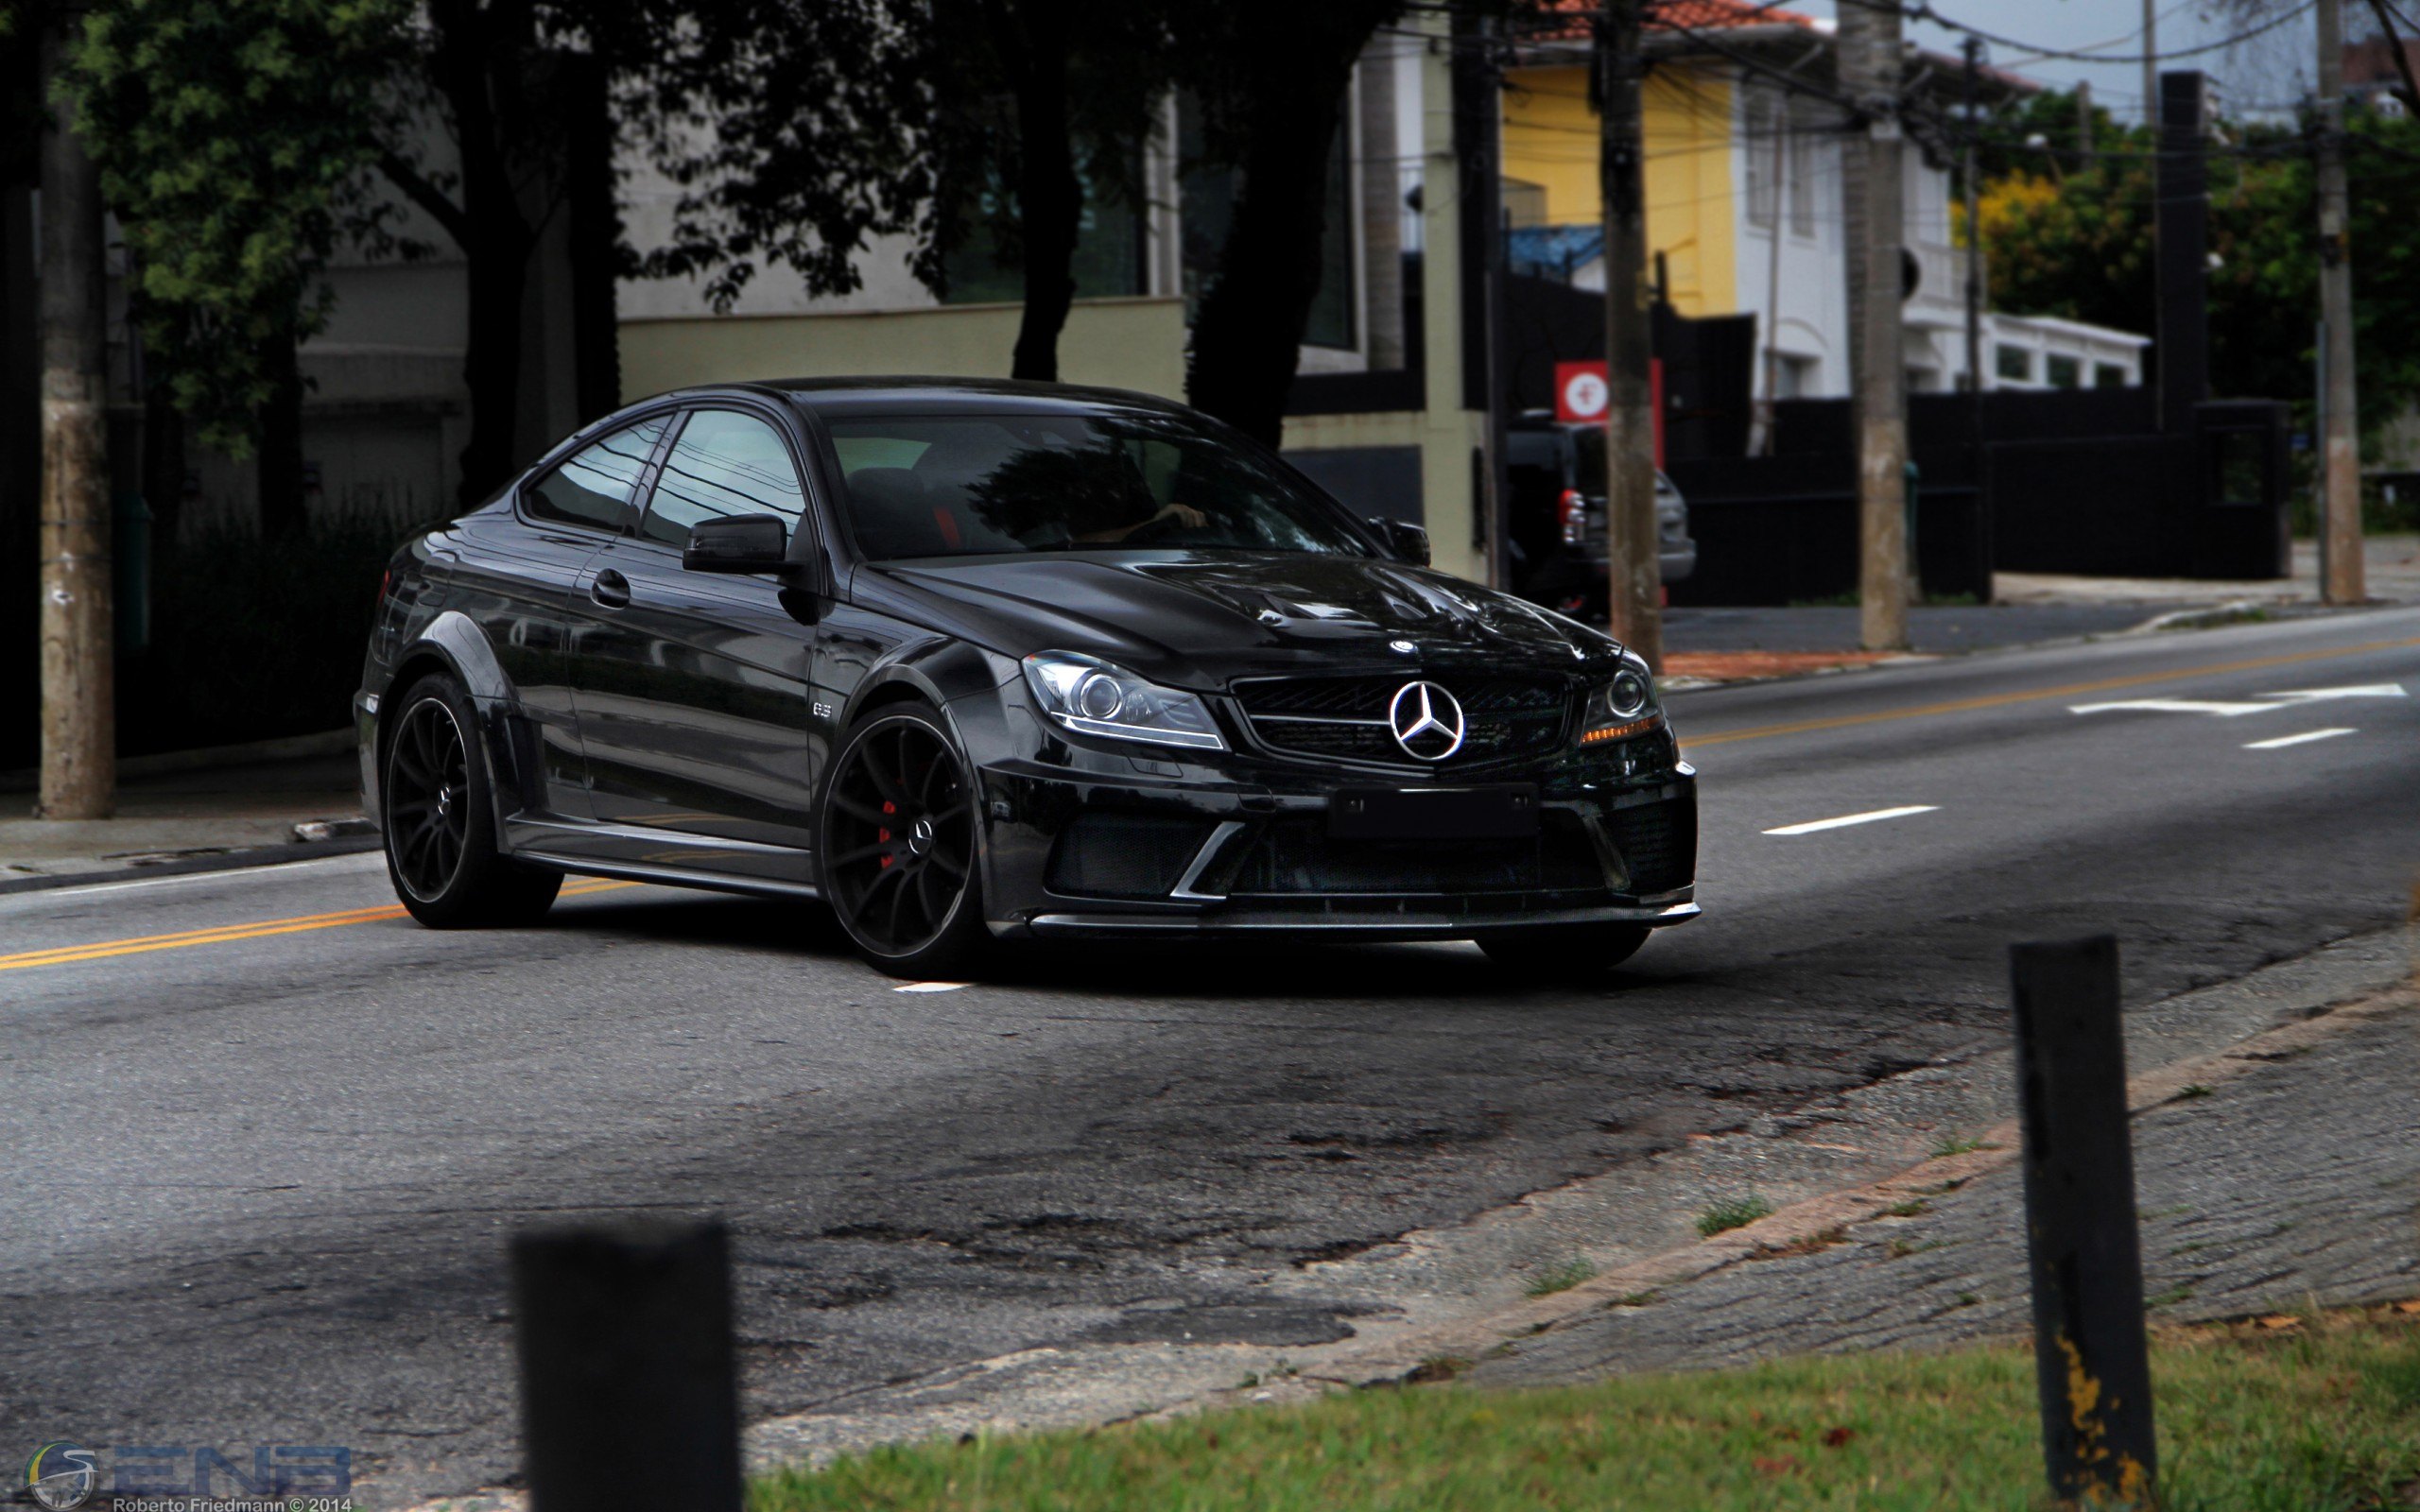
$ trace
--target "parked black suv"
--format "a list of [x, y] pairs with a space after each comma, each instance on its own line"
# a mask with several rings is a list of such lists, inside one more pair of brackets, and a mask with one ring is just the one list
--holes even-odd
[[[1527, 600], [1582, 618], [1602, 621], [1607, 613], [1606, 440], [1601, 426], [1561, 423], [1543, 416], [1523, 416], [1511, 429], [1508, 447], [1512, 521], [1511, 550], [1513, 591]], [[1662, 580], [1667, 584], [1687, 578], [1695, 567], [1696, 546], [1689, 533], [1685, 502], [1659, 469], [1655, 487]]]

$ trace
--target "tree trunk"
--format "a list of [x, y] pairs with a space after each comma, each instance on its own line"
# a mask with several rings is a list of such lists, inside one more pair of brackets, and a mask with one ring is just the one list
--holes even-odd
[[262, 368], [274, 385], [260, 412], [261, 437], [257, 466], [259, 521], [264, 540], [289, 541], [302, 538], [307, 530], [302, 430], [302, 387], [295, 341], [290, 332], [267, 336], [262, 345]]
[[[480, 229], [465, 250], [469, 328], [464, 374], [470, 399], [470, 433], [460, 455], [459, 503], [466, 508], [482, 504], [510, 479], [514, 472], [522, 352], [522, 313], [529, 239], [488, 229], [497, 214], [492, 207], [483, 214], [474, 194], [471, 214]], [[517, 205], [509, 214], [519, 223]]]
[[[526, 106], [527, 37], [492, 35], [491, 28], [505, 25], [495, 10], [470, 0], [432, 0], [429, 10], [438, 37], [432, 71], [460, 143], [460, 210], [439, 217], [465, 253], [468, 297], [465, 380], [470, 398], [470, 436], [460, 455], [459, 502], [466, 507], [483, 503], [514, 473], [522, 352], [523, 301], [528, 260], [537, 239], [521, 203], [512, 170], [531, 156], [532, 144], [521, 139], [523, 129], [538, 129]], [[428, 206], [428, 195], [416, 192], [413, 198]]]
[[1025, 297], [1011, 375], [1019, 380], [1056, 381], [1059, 376], [1057, 345], [1075, 297], [1073, 263], [1083, 210], [1082, 189], [1076, 169], [1069, 120], [1069, 21], [1064, 5], [1049, 0], [1032, 0], [1019, 8], [1023, 23], [1010, 22], [1022, 34], [1012, 42], [1017, 101], [1019, 169], [1018, 204], [1024, 258]]
[[[106, 452], [105, 269], [99, 174], [74, 126], [71, 108], [62, 100], [41, 143], [40, 305], [42, 461], [40, 628], [43, 741], [38, 814], [49, 819], [102, 819], [113, 809], [115, 746], [110, 500]], [[70, 21], [60, 21], [44, 40], [44, 83], [55, 78]]]
[[151, 384], [146, 392], [140, 488], [151, 514], [151, 550], [157, 582], [159, 566], [174, 554], [177, 542], [186, 471], [184, 416], [174, 404], [166, 384]]
[[569, 219], [575, 403], [582, 425], [613, 412], [621, 403], [617, 304], [617, 253], [623, 232], [615, 198], [614, 118], [606, 70], [592, 55], [559, 59], [565, 116], [574, 123], [566, 143], [565, 191]]
[[1342, 58], [1274, 57], [1253, 82], [1241, 186], [1214, 281], [1201, 301], [1192, 335], [1186, 391], [1191, 404], [1271, 447], [1277, 446], [1308, 314], [1320, 288], [1329, 165], [1355, 48]]

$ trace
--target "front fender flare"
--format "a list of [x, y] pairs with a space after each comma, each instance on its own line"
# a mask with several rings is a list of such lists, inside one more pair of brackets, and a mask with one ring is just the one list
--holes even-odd
[[393, 696], [421, 672], [440, 665], [463, 684], [473, 702], [477, 737], [486, 757], [499, 848], [505, 847], [506, 818], [527, 807], [527, 763], [534, 757], [534, 739], [522, 713], [517, 689], [505, 673], [479, 625], [458, 610], [441, 610], [397, 654], [397, 674], [389, 679], [378, 716], [376, 759], [365, 764], [365, 799], [373, 813], [376, 807], [375, 774], [383, 764], [387, 720]]

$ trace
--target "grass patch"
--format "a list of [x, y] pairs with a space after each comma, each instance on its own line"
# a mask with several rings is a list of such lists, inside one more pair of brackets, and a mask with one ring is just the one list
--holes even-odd
[[1917, 1216], [1927, 1212], [1930, 1209], [1929, 1203], [1920, 1198], [1898, 1202], [1884, 1210], [1884, 1216], [1902, 1218]]
[[2213, 1095], [2213, 1089], [2204, 1084], [2195, 1083], [2187, 1085], [2176, 1093], [2173, 1100], [2180, 1101], [2200, 1099]]
[[1946, 1241], [1935, 1239], [1919, 1242], [1901, 1238], [1893, 1238], [1887, 1246], [1888, 1257], [1894, 1259], [1903, 1258], [1946, 1247]]
[[1696, 1220], [1696, 1228], [1703, 1237], [1708, 1237], [1753, 1223], [1770, 1215], [1773, 1211], [1770, 1203], [1759, 1195], [1718, 1202], [1701, 1213]]
[[[1737, 1371], [1627, 1376], [1582, 1387], [1494, 1393], [1466, 1387], [1340, 1393], [1298, 1407], [1244, 1409], [1099, 1429], [886, 1448], [753, 1483], [750, 1512], [1122, 1512], [1142, 1507], [1208, 1512], [1357, 1512], [1390, 1509], [1705, 1512], [1960, 1509], [2032, 1512], [2045, 1504], [2031, 1347], [1994, 1346], [1935, 1355], [1856, 1355], [1784, 1360]], [[2178, 1512], [2243, 1508], [2338, 1512], [2401, 1505], [2398, 1489], [2420, 1476], [2420, 1316], [2380, 1311], [2319, 1316], [2290, 1332], [2243, 1326], [2160, 1331], [2152, 1349], [2165, 1505]]]
[[1567, 1290], [1594, 1278], [1598, 1273], [1597, 1265], [1584, 1258], [1576, 1258], [1567, 1262], [1542, 1269], [1524, 1285], [1524, 1295], [1534, 1299]]
[[1961, 1135], [1944, 1140], [1931, 1153], [1931, 1159], [1945, 1159], [1974, 1152], [1996, 1150], [2001, 1147], [1996, 1143]]
[[1621, 1297], [1606, 1304], [1608, 1308], [1639, 1308], [1652, 1305], [1662, 1300], [1659, 1291], [1651, 1289], [1626, 1294]]

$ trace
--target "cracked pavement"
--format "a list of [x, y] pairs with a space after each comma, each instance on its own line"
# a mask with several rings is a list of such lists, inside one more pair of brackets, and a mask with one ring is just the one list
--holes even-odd
[[[534, 931], [442, 936], [388, 918], [0, 971], [1, 1119], [15, 1177], [0, 1194], [0, 1442], [354, 1445], [370, 1506], [510, 1483], [516, 1451], [502, 1241], [520, 1222], [590, 1211], [719, 1211], [736, 1230], [744, 1402], [754, 1419], [814, 1410], [1018, 1351], [1091, 1345], [1316, 1347], [1410, 1304], [1329, 1276], [1344, 1262], [1720, 1133], [1751, 1143], [1789, 1132], [1800, 1110], [1908, 1071], [1947, 1074], [2006, 1042], [2006, 944], [2107, 929], [2123, 940], [2135, 1009], [2404, 919], [2420, 850], [2415, 701], [2382, 698], [2228, 719], [2168, 713], [2069, 713], [2088, 696], [2249, 699], [2273, 691], [2420, 681], [2420, 611], [2389, 610], [1906, 666], [1676, 696], [1673, 715], [1703, 777], [1703, 920], [1660, 937], [1599, 988], [1521, 988], [1463, 946], [1054, 951], [958, 990], [906, 994], [856, 964], [810, 910], [645, 887], [585, 892]], [[389, 898], [374, 856], [0, 899], [7, 953], [378, 907]], [[1931, 813], [1785, 839], [1765, 829], [1903, 804]], [[1480, 1306], [1507, 1283], [1497, 1275], [1442, 1279], [1423, 1307]], [[2245, 743], [2325, 723], [2358, 734], [2270, 752]], [[1686, 1215], [1616, 1214], [1644, 1245]]]

